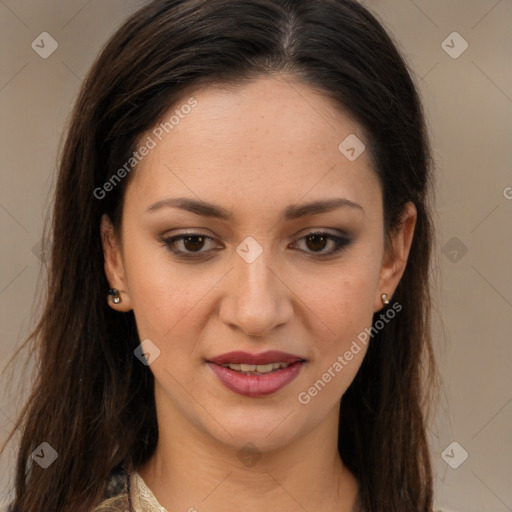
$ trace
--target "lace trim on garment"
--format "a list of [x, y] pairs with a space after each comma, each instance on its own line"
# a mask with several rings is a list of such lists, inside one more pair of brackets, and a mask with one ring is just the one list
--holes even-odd
[[140, 475], [136, 472], [133, 472], [130, 477], [131, 500], [133, 508], [132, 512], [168, 512], [165, 508], [159, 504], [156, 498], [152, 492], [147, 486]]

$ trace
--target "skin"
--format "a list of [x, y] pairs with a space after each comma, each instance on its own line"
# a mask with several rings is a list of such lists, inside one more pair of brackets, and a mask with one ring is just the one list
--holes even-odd
[[[157, 452], [138, 472], [166, 510], [248, 511], [276, 510], [291, 511], [351, 511], [357, 491], [357, 481], [338, 455], [337, 444], [340, 399], [357, 372], [366, 351], [365, 346], [307, 405], [298, 402], [299, 393], [308, 390], [372, 323], [372, 314], [382, 309], [381, 293], [392, 295], [404, 271], [414, 231], [417, 210], [408, 202], [400, 229], [393, 238], [393, 252], [384, 250], [382, 192], [367, 151], [351, 162], [337, 148], [350, 133], [366, 140], [360, 126], [322, 94], [289, 78], [273, 76], [231, 89], [210, 86], [193, 93], [198, 104], [142, 161], [127, 185], [120, 238], [104, 216], [101, 227], [105, 258], [105, 271], [111, 287], [123, 290], [121, 304], [110, 306], [121, 312], [134, 311], [141, 340], [150, 339], [161, 352], [149, 368], [154, 374], [159, 433]], [[302, 356], [307, 361], [296, 379], [272, 396], [254, 398], [243, 396], [226, 389], [204, 360], [236, 349], [256, 353], [274, 349]], [[232, 211], [231, 220], [209, 218], [175, 208], [163, 207], [147, 211], [155, 202], [174, 197], [186, 197], [212, 202]], [[335, 197], [349, 199], [363, 208], [346, 207], [289, 221], [280, 220], [281, 211], [288, 205]], [[349, 233], [354, 242], [323, 261], [316, 255], [331, 252], [336, 246], [334, 241], [310, 242], [305, 236], [318, 229], [333, 234]], [[190, 244], [178, 240], [173, 247], [182, 252], [200, 251], [202, 259], [187, 261], [172, 254], [162, 238], [193, 232], [212, 238]], [[253, 263], [247, 263], [235, 250], [250, 235], [264, 251]], [[261, 457], [255, 464], [244, 464], [236, 454], [250, 441]]]

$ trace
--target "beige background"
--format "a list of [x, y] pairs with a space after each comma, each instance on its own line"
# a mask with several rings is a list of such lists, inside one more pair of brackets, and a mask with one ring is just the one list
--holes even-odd
[[[439, 244], [434, 269], [439, 270], [440, 282], [434, 287], [439, 311], [435, 328], [445, 393], [431, 437], [436, 470], [437, 507], [442, 510], [456, 512], [512, 512], [512, 382], [511, 378], [512, 284], [511, 231], [512, 201], [512, 68], [509, 61], [512, 54], [512, 0], [369, 0], [365, 2], [391, 30], [414, 70], [424, 98], [437, 164], [437, 215]], [[2, 367], [33, 325], [34, 299], [40, 264], [38, 247], [42, 234], [43, 222], [54, 180], [55, 161], [63, 128], [84, 75], [106, 39], [127, 16], [145, 2], [141, 0], [0, 0], [0, 67], [1, 155], [0, 217], [1, 242], [0, 301], [3, 334], [0, 343], [0, 363]], [[43, 32], [49, 32], [60, 46], [48, 59], [42, 59], [30, 45]], [[0, 459], [0, 503], [5, 501], [10, 488], [13, 449]], [[0, 404], [0, 436], [4, 436], [19, 404], [2, 397]], [[470, 456], [455, 470], [440, 456], [446, 448], [445, 459], [456, 466], [465, 450]], [[30, 383], [30, 367], [24, 372], [22, 382]], [[469, 47], [459, 56], [466, 43]]]

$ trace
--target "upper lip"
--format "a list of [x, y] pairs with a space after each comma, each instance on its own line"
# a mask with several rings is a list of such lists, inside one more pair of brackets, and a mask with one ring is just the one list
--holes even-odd
[[242, 351], [234, 351], [222, 354], [213, 358], [208, 359], [207, 361], [217, 364], [227, 364], [227, 363], [260, 365], [283, 362], [289, 364], [291, 364], [297, 361], [304, 361], [305, 359], [300, 356], [273, 350], [264, 352], [258, 354], [254, 354]]

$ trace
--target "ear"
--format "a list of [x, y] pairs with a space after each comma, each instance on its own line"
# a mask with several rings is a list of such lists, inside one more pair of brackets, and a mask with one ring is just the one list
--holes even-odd
[[114, 310], [122, 312], [129, 312], [132, 308], [125, 276], [124, 266], [119, 243], [115, 234], [114, 228], [109, 217], [105, 213], [102, 217], [100, 225], [100, 230], [103, 249], [105, 274], [109, 283], [110, 288], [119, 290], [121, 301], [119, 304], [115, 304], [110, 296], [107, 296], [108, 303]]
[[374, 312], [378, 311], [383, 308], [381, 296], [385, 292], [390, 300], [398, 285], [405, 270], [410, 249], [412, 244], [414, 231], [417, 218], [417, 211], [415, 205], [411, 202], [407, 202], [404, 206], [400, 224], [396, 232], [392, 235], [391, 239], [386, 245], [379, 278], [379, 284], [374, 304]]

